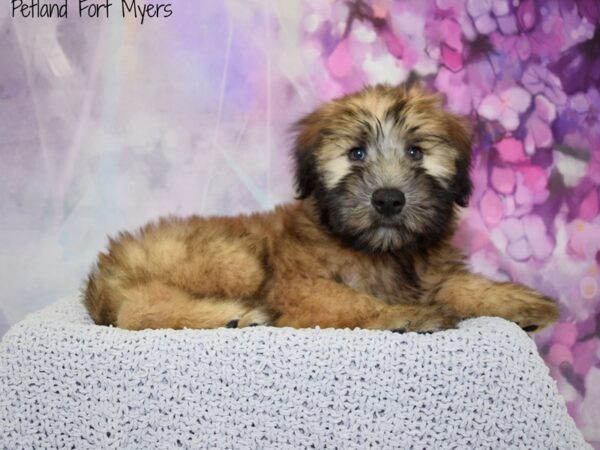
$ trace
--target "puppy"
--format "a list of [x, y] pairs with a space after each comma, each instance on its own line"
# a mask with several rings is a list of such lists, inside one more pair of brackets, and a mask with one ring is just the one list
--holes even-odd
[[121, 233], [100, 256], [86, 283], [83, 301], [96, 323], [129, 329], [242, 327], [267, 324], [296, 327], [352, 327], [428, 332], [454, 327], [460, 319], [477, 316], [498, 316], [515, 322], [528, 332], [548, 326], [559, 317], [554, 301], [531, 289], [514, 283], [497, 283], [467, 271], [463, 256], [450, 242], [456, 228], [458, 207], [466, 207], [472, 188], [469, 176], [471, 143], [469, 133], [459, 118], [441, 109], [439, 97], [425, 93], [420, 87], [377, 85], [325, 104], [297, 122], [294, 152], [298, 200], [265, 213], [233, 217], [164, 218], [137, 231]]

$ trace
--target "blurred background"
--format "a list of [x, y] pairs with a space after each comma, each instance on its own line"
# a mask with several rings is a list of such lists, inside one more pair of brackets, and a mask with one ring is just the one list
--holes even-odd
[[596, 0], [433, 0], [409, 1], [173, 0], [173, 15], [166, 19], [122, 19], [117, 3], [110, 19], [75, 18], [75, 4], [68, 19], [13, 19], [7, 4], [0, 11], [0, 334], [27, 314], [77, 290], [109, 234], [139, 226], [163, 214], [235, 214], [268, 209], [292, 198], [288, 130], [292, 123], [321, 102], [374, 82], [401, 83], [414, 70], [430, 88], [446, 93], [448, 108], [474, 120], [476, 137], [473, 177], [476, 189], [457, 238], [475, 270], [497, 280], [515, 280], [535, 287], [560, 301], [562, 321], [535, 339], [572, 415], [588, 441], [600, 449], [600, 229], [599, 201], [600, 167], [600, 6]]

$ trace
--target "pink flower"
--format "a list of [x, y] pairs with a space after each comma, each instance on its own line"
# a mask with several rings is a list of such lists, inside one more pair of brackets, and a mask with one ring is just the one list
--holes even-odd
[[527, 241], [521, 220], [512, 217], [503, 221], [499, 226], [500, 229], [506, 238], [507, 242], [507, 246], [506, 250], [508, 254], [513, 260], [522, 261], [529, 259], [531, 255], [531, 249]]
[[459, 71], [463, 66], [463, 59], [461, 53], [455, 49], [445, 44], [442, 44], [441, 55], [441, 60], [442, 64], [452, 71], [455, 72]]
[[453, 111], [460, 114], [467, 115], [480, 104], [482, 100], [495, 87], [495, 74], [491, 65], [487, 59], [481, 58], [466, 65], [462, 70], [455, 72], [442, 66], [438, 72], [435, 81], [435, 85], [437, 90], [446, 94], [447, 102], [448, 107]]
[[522, 88], [517, 86], [517, 87], [508, 88], [498, 95], [494, 94], [490, 94], [484, 98], [479, 106], [478, 111], [479, 115], [489, 120], [498, 120], [505, 129], [511, 131], [515, 130], [519, 125], [519, 114], [525, 112], [531, 103], [531, 97], [529, 93]]
[[461, 27], [455, 20], [451, 19], [445, 19], [439, 24], [441, 36], [445, 44], [451, 48], [459, 52], [462, 52], [463, 48]]
[[403, 44], [401, 41], [393, 32], [388, 26], [381, 28], [379, 33], [381, 38], [385, 44], [390, 54], [397, 58], [403, 58], [405, 50]]
[[462, 34], [460, 25], [455, 20], [449, 19], [444, 19], [439, 26], [440, 36], [443, 42], [441, 46], [441, 61], [446, 67], [454, 72], [460, 70], [463, 66], [463, 59], [462, 54], [463, 46], [461, 38]]
[[573, 369], [578, 373], [587, 373], [598, 358], [596, 355], [599, 348], [599, 341], [597, 338], [578, 342], [573, 345], [572, 350], [574, 356]]
[[516, 181], [515, 178], [515, 174], [513, 170], [509, 168], [493, 167], [491, 174], [491, 183], [495, 190], [500, 193], [505, 194], [511, 194], [514, 190]]
[[598, 216], [599, 208], [598, 204], [599, 202], [598, 189], [592, 189], [588, 195], [584, 198], [580, 205], [579, 210], [579, 217], [583, 220], [587, 221], [591, 221]]
[[334, 51], [328, 56], [326, 64], [330, 74], [337, 78], [342, 78], [349, 74], [353, 66], [353, 62], [347, 39], [343, 39], [338, 44]]
[[509, 163], [517, 163], [525, 161], [526, 157], [523, 150], [523, 143], [510, 135], [509, 135], [500, 141], [494, 146], [503, 160]]
[[532, 252], [533, 257], [538, 260], [543, 261], [550, 257], [554, 250], [554, 240], [548, 235], [545, 224], [540, 216], [536, 215], [528, 215], [523, 218], [523, 225], [525, 234]]
[[593, 259], [598, 251], [600, 250], [600, 226], [594, 223], [590, 223], [579, 220], [576, 220], [567, 225], [567, 231], [569, 236], [568, 247], [569, 254], [573, 257], [579, 259]]
[[547, 186], [547, 175], [544, 169], [538, 166], [527, 164], [522, 164], [515, 167], [515, 171], [516, 187], [513, 195], [506, 198], [506, 213], [516, 217], [521, 217], [530, 213], [535, 205], [543, 203], [548, 199], [549, 193]]
[[372, 3], [373, 13], [375, 17], [384, 18], [388, 14], [388, 10], [389, 10], [387, 2], [380, 0], [374, 0]]
[[456, 73], [444, 67], [440, 67], [435, 80], [435, 86], [437, 90], [446, 94], [447, 105], [449, 109], [459, 114], [466, 115], [470, 113], [473, 106], [472, 96], [473, 90], [470, 89], [465, 79], [467, 74], [464, 70]]
[[502, 220], [504, 207], [501, 198], [492, 190], [487, 190], [481, 199], [479, 205], [482, 218], [488, 227], [491, 228], [495, 227]]
[[517, 167], [517, 171], [523, 176], [523, 184], [534, 193], [542, 192], [546, 189], [547, 185], [547, 178], [546, 171], [542, 167], [535, 165], [522, 165]]
[[555, 326], [553, 334], [553, 341], [564, 345], [570, 348], [576, 342], [578, 334], [577, 327], [572, 323], [560, 323]]
[[563, 344], [556, 343], [551, 346], [547, 359], [552, 365], [559, 366], [565, 362], [572, 364], [573, 362], [573, 356], [569, 347]]
[[524, 261], [533, 257], [540, 261], [546, 260], [552, 253], [554, 249], [554, 242], [548, 234], [543, 220], [537, 215], [527, 215], [520, 219], [515, 217], [511, 217], [503, 221], [499, 226], [507, 241], [507, 246], [506, 250], [509, 256], [516, 261]]

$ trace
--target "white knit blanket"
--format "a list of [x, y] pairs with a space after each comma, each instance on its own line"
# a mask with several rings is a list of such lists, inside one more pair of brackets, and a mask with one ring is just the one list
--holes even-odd
[[574, 425], [532, 340], [515, 325], [497, 318], [483, 318], [462, 322], [460, 329], [426, 335], [359, 330], [307, 329], [301, 330], [258, 327], [244, 329], [128, 331], [93, 324], [76, 298], [64, 300], [26, 318], [7, 333], [0, 344], [0, 429], [1, 449], [33, 448], [162, 449], [184, 448], [279, 449], [314, 448], [365, 449], [369, 448], [468, 449], [482, 448], [565, 449], [589, 448]]

